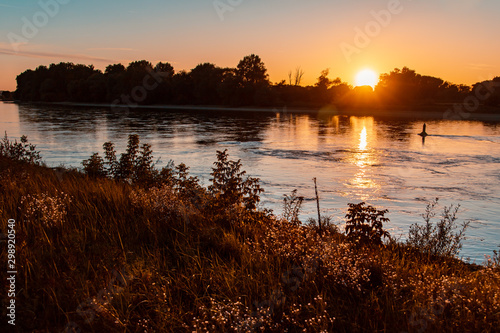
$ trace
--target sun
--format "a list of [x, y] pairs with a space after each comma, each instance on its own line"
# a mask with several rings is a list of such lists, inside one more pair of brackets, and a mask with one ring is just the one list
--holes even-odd
[[378, 76], [376, 72], [370, 69], [364, 69], [357, 73], [355, 81], [356, 81], [356, 86], [370, 86], [374, 89], [379, 80]]

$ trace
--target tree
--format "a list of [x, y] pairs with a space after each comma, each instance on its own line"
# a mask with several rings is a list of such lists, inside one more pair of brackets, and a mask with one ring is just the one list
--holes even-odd
[[380, 79], [375, 91], [383, 101], [383, 102], [393, 104], [410, 104], [414, 102], [417, 94], [416, 95], [421, 76], [407, 67], [403, 67], [403, 69], [396, 68], [388, 74], [384, 74], [380, 75]]
[[151, 63], [145, 60], [131, 62], [128, 66], [126, 70], [125, 79], [125, 92], [128, 96], [129, 93], [135, 103], [144, 105], [145, 104], [151, 104], [152, 100], [152, 95], [149, 90], [145, 88], [145, 83], [150, 76], [153, 71], [153, 67]]
[[268, 84], [268, 77], [267, 70], [265, 66], [260, 57], [254, 54], [252, 54], [244, 57], [239, 63], [237, 67], [237, 74], [242, 78], [244, 82], [252, 84]]
[[115, 74], [119, 74], [125, 72], [125, 67], [120, 63], [118, 64], [108, 65], [105, 70], [105, 74], [111, 75]]
[[396, 68], [388, 74], [381, 74], [379, 82], [375, 90], [378, 96], [384, 103], [405, 104], [411, 105], [414, 104], [434, 102], [443, 102], [460, 101], [465, 98], [469, 88], [463, 85], [460, 86], [446, 82], [440, 78], [418, 74], [413, 70], [403, 66], [403, 69]]
[[186, 71], [182, 70], [174, 75], [172, 80], [173, 98], [172, 102], [176, 104], [191, 104], [193, 99], [192, 94], [192, 82], [191, 77]]
[[223, 78], [223, 69], [217, 67], [213, 64], [209, 63], [203, 63], [205, 64], [200, 64], [190, 71], [190, 75], [193, 85], [193, 95], [196, 103], [208, 105], [220, 104], [221, 100], [219, 96], [218, 87], [221, 83]]
[[155, 72], [160, 74], [162, 77], [167, 78], [172, 78], [175, 72], [173, 67], [170, 63], [166, 62], [167, 63], [160, 62], [159, 63], [158, 62], [154, 68], [154, 70]]
[[173, 99], [173, 78], [175, 74], [174, 68], [170, 63], [166, 62], [158, 62], [153, 69], [154, 73], [154, 77], [149, 79], [152, 83], [153, 90], [149, 92], [148, 96], [148, 100], [152, 103], [172, 103]]
[[[292, 77], [292, 70], [289, 71], [288, 75], [289, 81], [289, 85], [294, 85], [296, 86], [300, 85], [304, 73], [299, 65], [295, 70], [295, 73]], [[293, 84], [292, 83], [293, 81]]]
[[333, 83], [328, 77], [329, 73], [329, 69], [326, 69], [321, 72], [321, 73], [315, 86], [321, 89], [327, 90]]
[[141, 72], [145, 72], [152, 71], [153, 69], [152, 65], [149, 61], [143, 60], [139, 60], [141, 61], [135, 61], [130, 63], [127, 68], [127, 72], [137, 72], [137, 71]]
[[218, 87], [218, 92], [223, 104], [225, 105], [238, 106], [244, 104], [244, 91], [242, 78], [237, 74], [237, 70], [233, 68], [223, 68], [222, 81]]
[[106, 94], [107, 90], [106, 83], [107, 81], [105, 75], [101, 73], [95, 73], [88, 78], [86, 82], [87, 87], [88, 91], [88, 96], [84, 99], [93, 103], [104, 103], [106, 100]]
[[119, 99], [122, 94], [128, 93], [126, 90], [125, 83], [126, 69], [124, 65], [120, 64], [115, 64], [107, 66], [105, 70], [106, 82], [106, 102], [112, 102]]
[[485, 81], [479, 82], [473, 85], [471, 93], [474, 96], [481, 96], [481, 100], [485, 105], [490, 106], [500, 106], [500, 77], [496, 77], [492, 80]]
[[0, 99], [5, 100], [3, 101], [8, 101], [13, 99], [13, 97], [12, 92], [8, 91], [2, 91], [2, 93]]
[[329, 69], [324, 69], [321, 73], [313, 90], [314, 100], [322, 104], [328, 104], [332, 103], [333, 95], [333, 91], [329, 90], [331, 86], [335, 84], [337, 85], [341, 84], [340, 78], [334, 79], [336, 80], [331, 80], [328, 78], [329, 74]]

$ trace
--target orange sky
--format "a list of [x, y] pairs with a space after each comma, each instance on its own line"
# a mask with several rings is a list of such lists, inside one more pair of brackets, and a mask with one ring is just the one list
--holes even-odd
[[[258, 54], [266, 64], [273, 83], [287, 78], [288, 71], [300, 66], [305, 73], [303, 84], [313, 84], [323, 69], [330, 68], [330, 78], [339, 77], [353, 85], [356, 72], [369, 67], [379, 73], [386, 73], [396, 67], [408, 66], [421, 74], [436, 76], [454, 83], [470, 84], [500, 75], [500, 45], [494, 37], [500, 29], [500, 1], [484, 0], [391, 0], [329, 1], [323, 0], [309, 1], [219, 0], [211, 1], [193, 0], [173, 3], [157, 0], [149, 0], [141, 2], [126, 0], [116, 4], [93, 0], [82, 2], [63, 0], [45, 0], [50, 6], [44, 8], [37, 2], [22, 0], [13, 1], [0, 0], [0, 90], [15, 90], [15, 76], [27, 69], [60, 61], [88, 64], [103, 69], [110, 63], [127, 63], [134, 60], [169, 61], [177, 71], [184, 69], [188, 70], [203, 62], [211, 62], [222, 67], [235, 67], [240, 59], [251, 53]], [[28, 29], [30, 24], [37, 30]]]

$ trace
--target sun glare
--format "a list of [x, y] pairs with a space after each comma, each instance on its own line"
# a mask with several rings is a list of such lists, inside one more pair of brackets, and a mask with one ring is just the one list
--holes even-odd
[[369, 69], [365, 69], [361, 71], [356, 75], [356, 86], [371, 86], [373, 89], [379, 80], [378, 76], [373, 70]]

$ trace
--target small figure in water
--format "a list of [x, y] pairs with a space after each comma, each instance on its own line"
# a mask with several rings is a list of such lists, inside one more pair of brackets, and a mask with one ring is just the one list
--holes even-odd
[[423, 131], [417, 135], [423, 136], [422, 137], [424, 138], [429, 135], [426, 133], [426, 124], [424, 123], [423, 127]]

